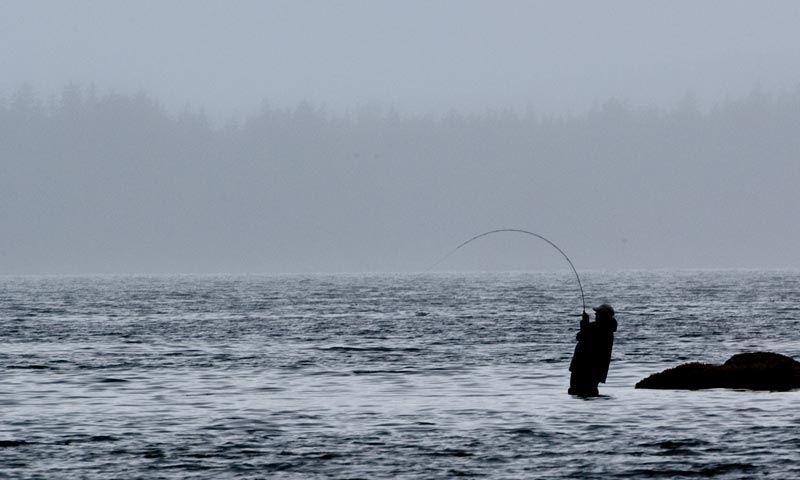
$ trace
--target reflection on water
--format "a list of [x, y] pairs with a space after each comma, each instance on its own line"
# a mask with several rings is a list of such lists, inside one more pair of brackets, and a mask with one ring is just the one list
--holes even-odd
[[562, 274], [347, 276], [28, 277], [0, 279], [0, 357], [5, 367], [0, 382], [0, 473], [5, 478], [220, 478], [377, 478], [448, 478], [461, 475], [506, 478], [712, 477], [733, 478], [794, 478], [800, 475], [799, 392], [773, 393], [714, 390], [698, 392], [634, 390], [634, 383], [647, 375], [687, 360], [719, 362], [740, 351], [770, 350], [800, 358], [798, 330], [800, 273], [776, 272], [586, 273], [587, 298], [613, 302], [620, 322], [608, 384], [601, 386], [602, 397], [582, 400], [566, 395], [569, 362], [580, 311], [573, 276]]

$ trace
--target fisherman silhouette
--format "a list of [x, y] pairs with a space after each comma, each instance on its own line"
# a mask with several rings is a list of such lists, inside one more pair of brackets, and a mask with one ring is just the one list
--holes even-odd
[[594, 308], [595, 314], [595, 322], [590, 322], [589, 314], [583, 311], [580, 329], [576, 337], [577, 343], [569, 369], [571, 373], [569, 394], [586, 397], [599, 395], [598, 388], [598, 383], [605, 383], [611, 358], [614, 336], [617, 326], [614, 309], [607, 303]]

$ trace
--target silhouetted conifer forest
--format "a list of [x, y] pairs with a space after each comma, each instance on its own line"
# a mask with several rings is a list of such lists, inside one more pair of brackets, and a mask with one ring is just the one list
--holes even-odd
[[[554, 117], [538, 112], [487, 111], [479, 114], [407, 115], [388, 108], [362, 107], [349, 112], [331, 112], [307, 102], [286, 110], [265, 106], [256, 114], [216, 125], [194, 108], [172, 113], [146, 94], [97, 93], [93, 88], [70, 85], [56, 98], [40, 98], [27, 86], [0, 98], [0, 273], [169, 272], [237, 272], [419, 270], [467, 237], [490, 228], [524, 227], [550, 236], [572, 255], [580, 268], [697, 267], [799, 267], [800, 91], [775, 95], [760, 91], [701, 110], [689, 95], [673, 108], [638, 108], [613, 100], [585, 113]], [[511, 268], [520, 260], [516, 251], [478, 264], [476, 268]]]

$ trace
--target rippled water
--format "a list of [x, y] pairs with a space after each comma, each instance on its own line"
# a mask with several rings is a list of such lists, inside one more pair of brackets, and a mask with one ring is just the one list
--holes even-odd
[[800, 272], [584, 272], [587, 302], [610, 301], [618, 310], [619, 328], [609, 378], [599, 398], [584, 400], [567, 395], [568, 366], [580, 312], [580, 298], [570, 274], [260, 276], [46, 277], [0, 278], [0, 478], [448, 478], [460, 476], [503, 478], [639, 478], [643, 477], [800, 478], [800, 392], [769, 393], [717, 390], [695, 392], [634, 390], [634, 383], [649, 374], [688, 360], [719, 362], [740, 351], [769, 350], [800, 358]]

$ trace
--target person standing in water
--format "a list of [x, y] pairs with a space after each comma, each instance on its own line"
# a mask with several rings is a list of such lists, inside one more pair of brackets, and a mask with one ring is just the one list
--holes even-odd
[[595, 314], [595, 321], [591, 322], [588, 314], [584, 311], [577, 336], [577, 345], [569, 368], [571, 372], [569, 394], [581, 396], [598, 396], [598, 383], [605, 383], [610, 363], [614, 337], [617, 326], [614, 309], [607, 303], [594, 308]]

